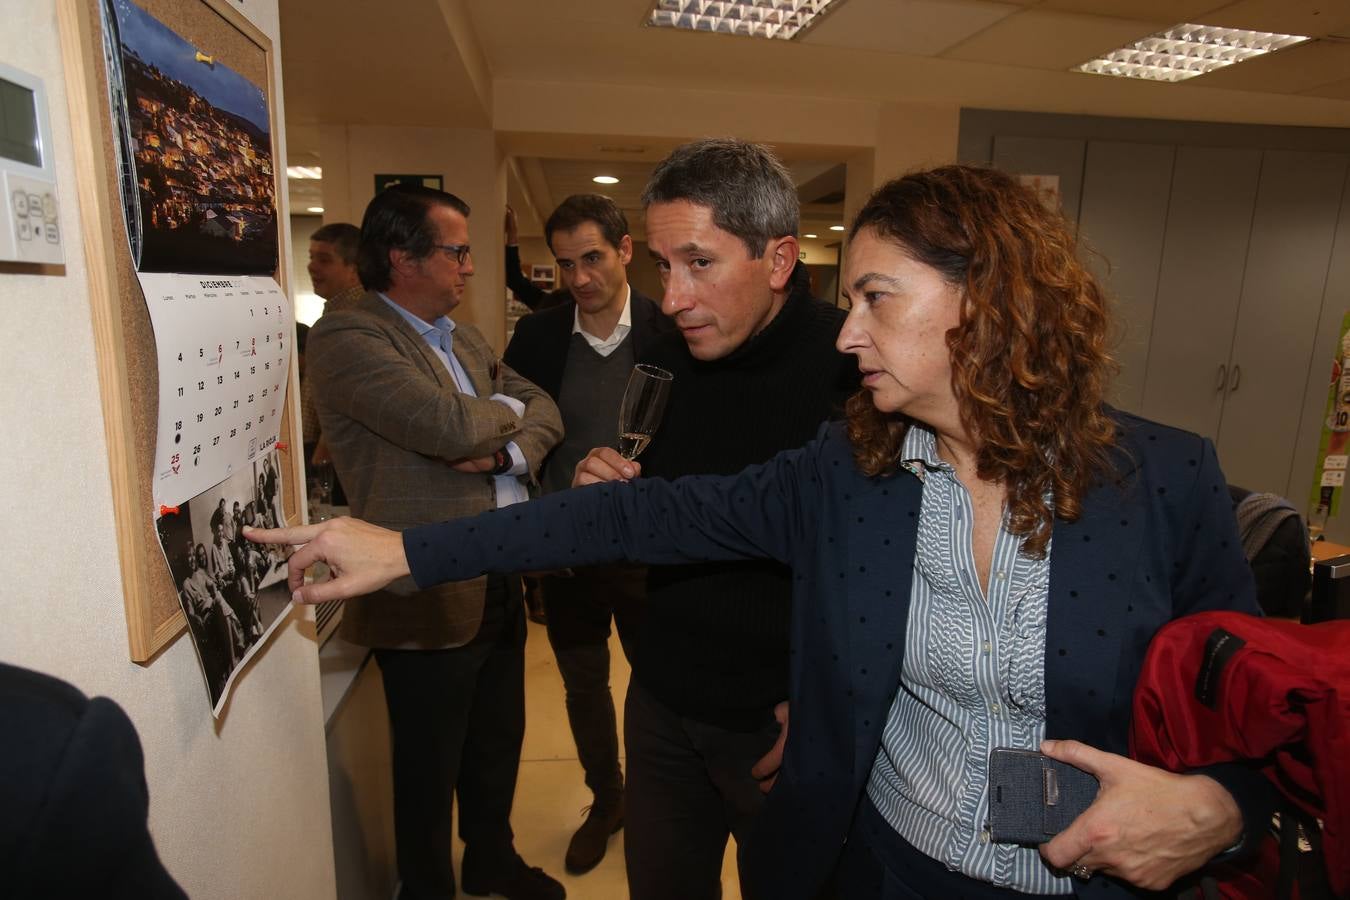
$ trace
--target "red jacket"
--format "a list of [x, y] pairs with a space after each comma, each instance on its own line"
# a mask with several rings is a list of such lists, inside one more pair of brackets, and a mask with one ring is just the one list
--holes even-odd
[[1350, 620], [1309, 625], [1224, 612], [1209, 612], [1178, 619], [1161, 629], [1152, 641], [1135, 693], [1130, 741], [1134, 759], [1176, 772], [1237, 760], [1261, 761], [1265, 775], [1293, 804], [1322, 821], [1327, 875], [1337, 896], [1350, 893]]

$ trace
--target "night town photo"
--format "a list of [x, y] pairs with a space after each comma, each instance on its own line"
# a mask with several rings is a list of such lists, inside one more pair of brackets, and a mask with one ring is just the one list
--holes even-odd
[[143, 240], [139, 271], [271, 274], [277, 266], [277, 231], [274, 176], [266, 102], [260, 89], [126, 0], [114, 0], [121, 40], [125, 94]]

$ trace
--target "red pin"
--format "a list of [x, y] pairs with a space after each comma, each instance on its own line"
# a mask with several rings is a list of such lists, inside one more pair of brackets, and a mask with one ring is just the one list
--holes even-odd
[[160, 515], [163, 516], [173, 514], [179, 514], [181, 508], [177, 506], [171, 506], [161, 505], [159, 508]]
[[288, 443], [279, 441], [275, 445], [276, 449], [284, 451], [288, 449]]

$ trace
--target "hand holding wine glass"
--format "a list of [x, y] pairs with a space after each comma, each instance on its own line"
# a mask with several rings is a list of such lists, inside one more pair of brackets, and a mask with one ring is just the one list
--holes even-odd
[[650, 442], [660, 423], [673, 381], [673, 375], [668, 371], [653, 365], [640, 363], [635, 365], [622, 400], [619, 419], [619, 436], [618, 451], [625, 459], [634, 460]]

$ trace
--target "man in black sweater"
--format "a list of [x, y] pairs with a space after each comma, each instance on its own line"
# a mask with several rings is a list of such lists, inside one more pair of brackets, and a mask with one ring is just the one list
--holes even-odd
[[[645, 362], [660, 337], [673, 331], [654, 301], [631, 289], [625, 272], [633, 251], [627, 220], [613, 200], [595, 193], [570, 196], [549, 216], [544, 233], [563, 277], [565, 302], [520, 319], [504, 355], [504, 363], [548, 392], [558, 405], [567, 434], [544, 461], [540, 480], [545, 494], [569, 487], [577, 464], [593, 446], [615, 446], [620, 402], [635, 363]], [[569, 843], [564, 866], [575, 875], [590, 870], [604, 858], [609, 837], [623, 826], [624, 806], [615, 710], [609, 686], [610, 659], [608, 645], [612, 617], [626, 646], [641, 615], [645, 571], [639, 567], [607, 566], [546, 575], [542, 579], [548, 634], [563, 679], [568, 717], [587, 785], [595, 796], [587, 816]]]
[[[810, 296], [806, 268], [798, 263], [798, 195], [784, 167], [766, 148], [734, 140], [704, 140], [678, 148], [657, 167], [644, 193], [648, 244], [666, 287], [661, 309], [678, 327], [681, 336], [663, 342], [652, 359], [675, 374], [665, 418], [639, 466], [608, 448], [596, 448], [578, 465], [574, 485], [645, 475], [729, 474], [808, 441], [857, 385], [857, 366], [833, 347], [845, 313]], [[764, 562], [652, 567], [643, 629], [629, 649], [633, 670], [625, 711], [625, 744], [628, 757], [626, 859], [631, 896], [637, 900], [720, 898], [720, 870], [729, 834], [742, 844], [763, 796], [751, 767], [764, 777], [773, 773], [788, 689], [790, 574], [785, 566]]]

